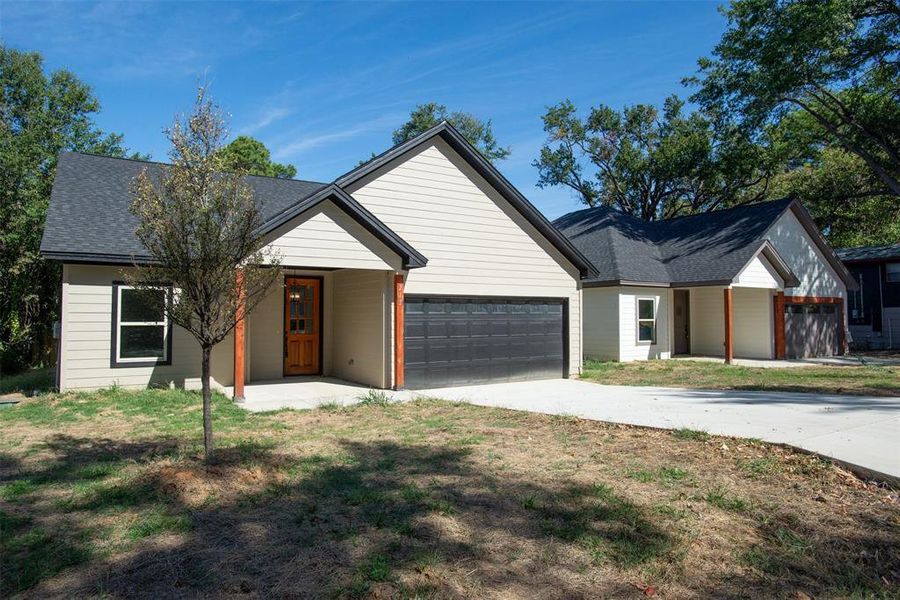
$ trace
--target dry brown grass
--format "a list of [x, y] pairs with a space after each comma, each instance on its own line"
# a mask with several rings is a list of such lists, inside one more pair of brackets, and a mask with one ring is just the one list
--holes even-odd
[[[15, 441], [0, 446], [3, 458], [4, 596], [13, 591], [27, 597], [79, 596], [136, 597], [206, 596], [495, 598], [704, 597], [896, 596], [900, 590], [900, 510], [896, 493], [865, 484], [840, 469], [815, 458], [757, 442], [681, 434], [433, 401], [337, 410], [246, 415], [218, 400], [218, 463], [208, 467], [198, 459], [199, 419], [190, 395], [173, 393], [173, 405], [155, 397], [155, 412], [134, 408], [135, 398], [120, 393], [93, 398], [98, 410], [72, 411], [67, 398], [53, 400], [58, 420], [4, 415], [0, 425], [15, 431]], [[134, 420], [138, 434], [122, 426]]]
[[712, 389], [764, 390], [876, 396], [900, 396], [900, 366], [815, 366], [772, 368], [749, 367], [712, 362], [674, 359], [676, 360], [656, 360], [625, 363], [587, 360], [584, 366], [583, 378], [594, 382], [615, 385], [661, 386]]

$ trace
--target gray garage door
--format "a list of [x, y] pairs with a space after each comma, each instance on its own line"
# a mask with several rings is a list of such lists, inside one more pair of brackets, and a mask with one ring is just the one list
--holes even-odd
[[411, 389], [482, 383], [559, 377], [563, 375], [567, 357], [567, 347], [565, 339], [566, 307], [563, 300], [546, 299], [407, 297], [405, 307], [405, 386]]
[[802, 358], [826, 356], [832, 356], [840, 354], [842, 345], [841, 306], [833, 304], [785, 304], [785, 343], [787, 358]]

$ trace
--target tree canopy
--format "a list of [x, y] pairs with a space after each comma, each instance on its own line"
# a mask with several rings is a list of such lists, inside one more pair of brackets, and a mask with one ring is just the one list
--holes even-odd
[[297, 172], [295, 166], [288, 164], [280, 164], [272, 161], [270, 152], [262, 142], [248, 136], [238, 136], [219, 151], [223, 166], [227, 171], [239, 171], [251, 175], [274, 177], [286, 179], [294, 178]]
[[723, 118], [738, 122], [748, 132], [759, 132], [792, 111], [799, 109], [808, 115], [821, 132], [819, 143], [839, 146], [859, 157], [881, 182], [888, 194], [900, 195], [900, 7], [895, 0], [735, 0], [724, 12], [729, 24], [711, 57], [699, 60], [699, 74], [685, 81], [699, 87], [693, 99], [709, 110], [716, 110]]
[[750, 143], [733, 128], [716, 129], [713, 119], [699, 112], [686, 112], [683, 101], [674, 95], [666, 100], [662, 111], [651, 105], [642, 104], [626, 107], [620, 112], [603, 104], [593, 109], [584, 117], [580, 117], [574, 104], [567, 100], [549, 108], [542, 119], [548, 139], [534, 165], [539, 171], [538, 187], [561, 185], [573, 188], [587, 206], [605, 205], [646, 220], [653, 220], [706, 211], [763, 198], [769, 173], [767, 152], [760, 146]]
[[449, 113], [446, 106], [432, 102], [417, 106], [411, 113], [408, 121], [393, 132], [392, 140], [395, 145], [402, 143], [411, 139], [444, 121], [453, 125], [490, 163], [507, 158], [511, 152], [509, 147], [501, 147], [494, 137], [491, 120], [484, 121], [469, 113], [458, 111]]
[[[221, 112], [200, 88], [192, 114], [176, 121], [166, 132], [172, 146], [169, 155], [172, 164], [164, 167], [162, 177], [153, 177], [146, 169], [133, 181], [131, 210], [140, 220], [135, 234], [154, 261], [124, 272], [128, 282], [147, 293], [148, 300], [155, 298], [171, 321], [193, 335], [200, 347], [205, 451], [207, 460], [212, 459], [212, 438], [210, 368], [211, 352], [258, 303], [280, 275], [278, 258], [265, 251], [258, 233], [262, 223], [260, 202], [245, 179], [246, 169], [238, 165], [233, 172], [225, 168], [228, 155], [222, 152], [226, 124]], [[158, 293], [161, 281], [175, 290], [168, 298]]]
[[58, 155], [63, 151], [79, 151], [112, 156], [128, 155], [121, 135], [101, 131], [94, 123], [94, 116], [100, 111], [100, 104], [90, 88], [69, 71], [59, 70], [45, 74], [42, 57], [38, 53], [21, 51], [0, 45], [0, 174], [0, 280], [3, 284], [0, 288], [0, 369], [12, 370], [49, 360], [50, 338], [53, 323], [58, 317], [59, 266], [40, 257], [39, 248]]

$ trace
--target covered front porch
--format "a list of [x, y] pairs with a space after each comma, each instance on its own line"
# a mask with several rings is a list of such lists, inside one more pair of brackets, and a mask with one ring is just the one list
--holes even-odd
[[392, 332], [398, 276], [393, 271], [370, 269], [338, 269], [329, 271], [285, 268], [266, 296], [235, 329], [235, 379], [231, 392], [237, 400], [246, 396], [247, 386], [260, 384], [271, 393], [285, 390], [272, 384], [302, 382], [315, 388], [336, 379], [367, 388], [391, 388], [394, 384], [394, 337]]
[[287, 213], [278, 216], [270, 228], [266, 250], [278, 259], [278, 277], [257, 304], [238, 311], [239, 318], [234, 330], [233, 385], [228, 390], [238, 402], [245, 399], [250, 384], [260, 396], [284, 394], [289, 383], [304, 385], [313, 399], [344, 393], [334, 385], [384, 389], [402, 385], [404, 282], [409, 269], [423, 266], [427, 260], [336, 186], [328, 186]]

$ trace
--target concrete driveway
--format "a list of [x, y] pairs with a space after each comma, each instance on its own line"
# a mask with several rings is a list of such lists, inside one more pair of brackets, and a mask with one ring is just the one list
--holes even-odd
[[755, 438], [795, 446], [898, 479], [900, 475], [900, 397], [872, 397], [771, 392], [727, 391], [601, 385], [578, 380], [548, 380], [463, 387], [456, 387], [400, 393], [401, 397], [425, 395], [483, 405], [550, 414], [566, 415], [611, 422], [665, 428], [690, 428], [723, 435]]

